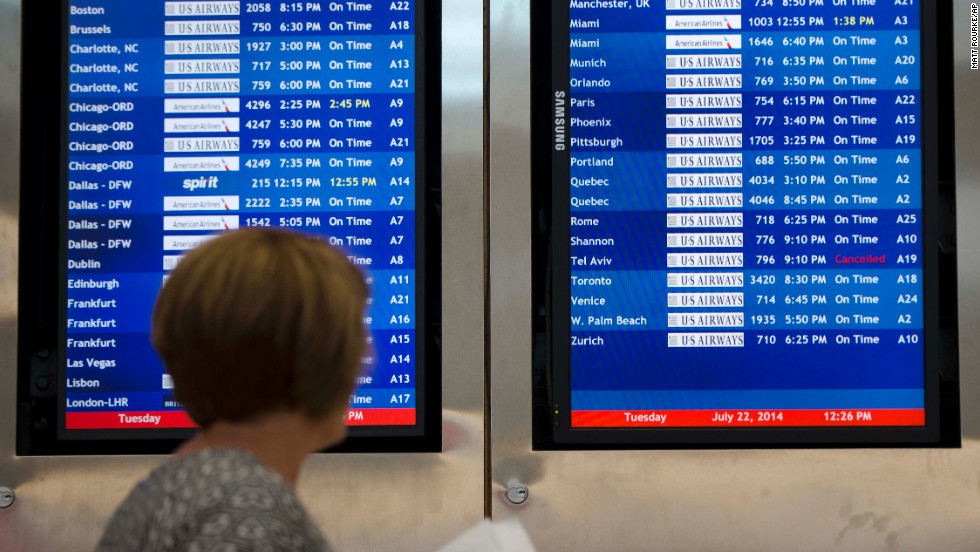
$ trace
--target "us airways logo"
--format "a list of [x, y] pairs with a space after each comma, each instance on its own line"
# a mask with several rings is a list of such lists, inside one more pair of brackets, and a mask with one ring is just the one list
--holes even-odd
[[218, 176], [212, 176], [208, 177], [192, 178], [183, 180], [183, 188], [189, 191], [195, 191], [199, 189], [217, 189], [219, 180]]

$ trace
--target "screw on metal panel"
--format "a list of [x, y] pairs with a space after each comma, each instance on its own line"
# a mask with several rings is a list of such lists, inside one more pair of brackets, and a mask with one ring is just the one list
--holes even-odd
[[14, 503], [15, 499], [15, 493], [10, 489], [6, 487], [0, 487], [0, 509], [8, 508]]
[[506, 499], [513, 504], [517, 505], [522, 504], [528, 499], [529, 493], [527, 486], [522, 483], [516, 481], [508, 482], [508, 486], [506, 492]]

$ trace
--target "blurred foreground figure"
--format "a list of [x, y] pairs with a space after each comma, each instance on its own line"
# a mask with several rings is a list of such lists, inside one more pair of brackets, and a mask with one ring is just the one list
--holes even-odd
[[152, 340], [174, 382], [174, 393], [201, 430], [132, 491], [113, 516], [96, 550], [101, 552], [320, 551], [331, 550], [299, 502], [294, 490], [302, 463], [308, 454], [342, 441], [346, 433], [343, 419], [366, 346], [363, 316], [368, 290], [362, 275], [337, 249], [292, 232], [269, 229], [251, 229], [227, 233], [190, 252], [173, 272], [158, 297], [153, 317]]

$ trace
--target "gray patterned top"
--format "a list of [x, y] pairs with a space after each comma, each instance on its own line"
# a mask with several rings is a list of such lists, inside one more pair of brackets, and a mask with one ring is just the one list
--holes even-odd
[[302, 507], [293, 490], [279, 475], [273, 473], [252, 454], [227, 448], [202, 451], [167, 463], [155, 470], [131, 492], [112, 517], [95, 552], [329, 552], [331, 548]]

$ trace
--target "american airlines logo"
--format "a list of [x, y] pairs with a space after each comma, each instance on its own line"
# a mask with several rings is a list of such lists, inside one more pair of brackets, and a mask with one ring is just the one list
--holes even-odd
[[216, 176], [212, 176], [208, 177], [204, 177], [187, 179], [183, 180], [183, 188], [189, 191], [194, 191], [200, 189], [216, 189], [218, 186], [219, 178]]

